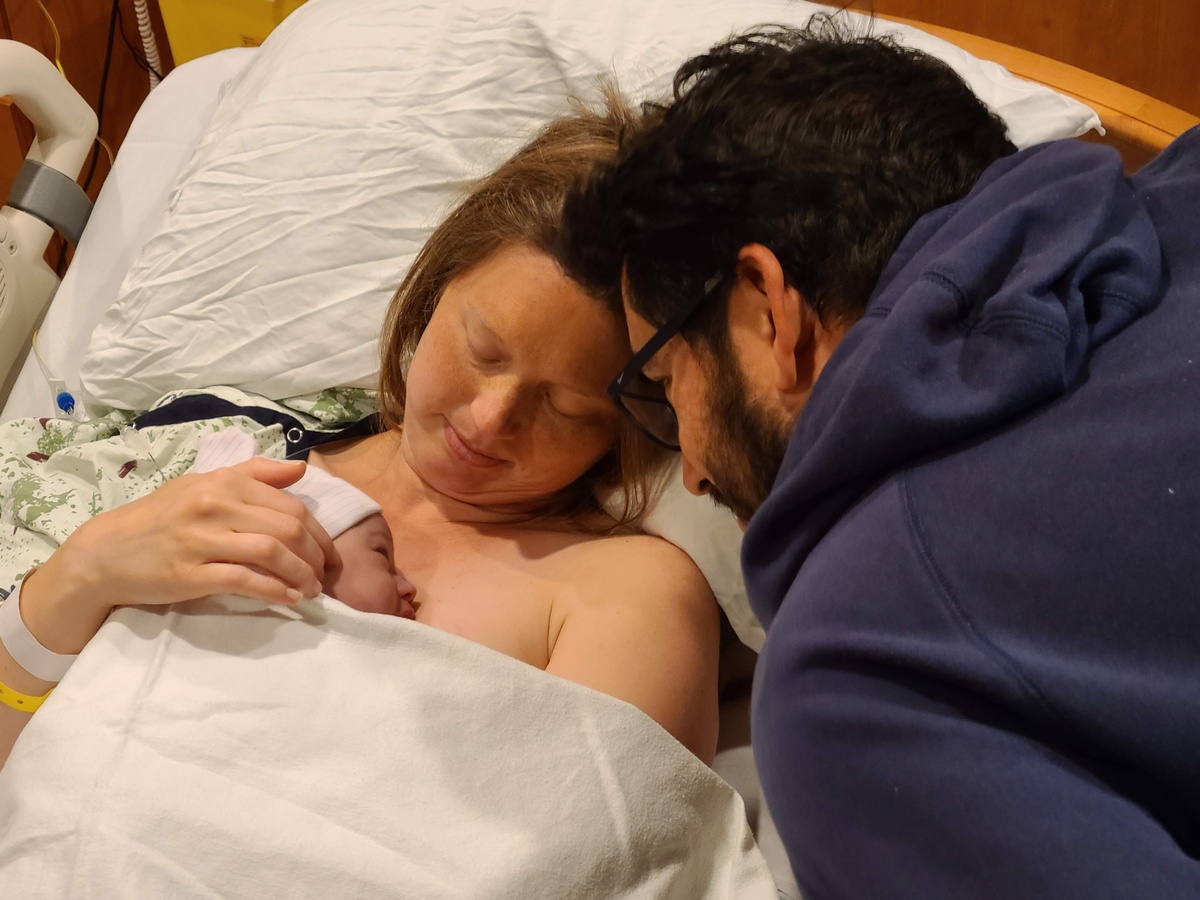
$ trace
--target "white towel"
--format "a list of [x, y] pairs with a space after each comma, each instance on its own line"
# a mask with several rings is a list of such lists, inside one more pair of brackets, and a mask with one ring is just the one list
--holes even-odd
[[360, 613], [322, 597], [288, 610], [230, 598], [207, 598], [170, 608], [117, 610], [21, 736], [0, 776], [0, 883], [5, 897], [138, 898], [535, 898], [666, 897], [693, 900], [722, 897], [775, 898], [775, 887], [754, 844], [737, 794], [638, 709], [452, 635], [406, 620]]

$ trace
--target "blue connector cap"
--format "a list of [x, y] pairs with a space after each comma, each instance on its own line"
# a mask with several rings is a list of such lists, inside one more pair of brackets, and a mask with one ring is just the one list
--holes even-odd
[[57, 406], [60, 410], [68, 415], [73, 413], [75, 406], [75, 399], [68, 391], [61, 391], [56, 394], [55, 401]]

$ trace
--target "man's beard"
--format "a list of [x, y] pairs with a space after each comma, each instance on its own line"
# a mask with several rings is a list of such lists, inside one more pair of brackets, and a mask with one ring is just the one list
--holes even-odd
[[795, 423], [783, 421], [750, 395], [736, 356], [725, 347], [715, 357], [707, 359], [708, 379], [709, 437], [705, 451], [705, 467], [714, 483], [709, 495], [716, 503], [729, 509], [745, 523], [768, 497], [781, 466]]

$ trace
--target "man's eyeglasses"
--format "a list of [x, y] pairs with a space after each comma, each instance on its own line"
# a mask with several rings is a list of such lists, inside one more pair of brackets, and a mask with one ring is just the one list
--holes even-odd
[[650, 360], [683, 326], [702, 304], [710, 298], [724, 279], [722, 275], [715, 275], [705, 282], [704, 289], [693, 302], [684, 306], [641, 347], [607, 389], [610, 399], [629, 416], [644, 434], [659, 445], [676, 452], [681, 449], [678, 442], [679, 428], [676, 412], [667, 399], [662, 385], [647, 378], [642, 370]]

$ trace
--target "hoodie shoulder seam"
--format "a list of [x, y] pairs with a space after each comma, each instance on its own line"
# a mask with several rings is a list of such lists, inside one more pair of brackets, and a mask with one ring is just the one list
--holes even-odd
[[951, 616], [975, 646], [1014, 680], [1024, 694], [1053, 721], [1062, 722], [1066, 716], [1038, 687], [1024, 672], [1019, 664], [987, 637], [966, 612], [937, 563], [929, 547], [913, 501], [907, 471], [898, 478], [906, 527], [911, 537], [922, 566]]
[[[1053, 321], [1030, 312], [1011, 311], [993, 312], [975, 322], [964, 321], [964, 333], [968, 335], [974, 333], [984, 334], [1007, 325], [1025, 326], [1041, 332], [1056, 340], [1065, 341], [1070, 337], [1068, 331]], [[921, 275], [920, 279], [935, 283], [953, 294], [962, 315], [973, 306], [966, 292], [951, 275], [940, 269], [931, 269]]]
[[978, 334], [987, 334], [1009, 324], [1021, 325], [1029, 327], [1061, 341], [1066, 341], [1069, 336], [1066, 330], [1049, 321], [1032, 314], [1016, 312], [1005, 312], [991, 315], [969, 331]]
[[1113, 301], [1125, 306], [1128, 310], [1139, 313], [1143, 311], [1145, 305], [1137, 298], [1129, 295], [1125, 293], [1113, 290], [1100, 291], [1100, 299], [1107, 301]]

